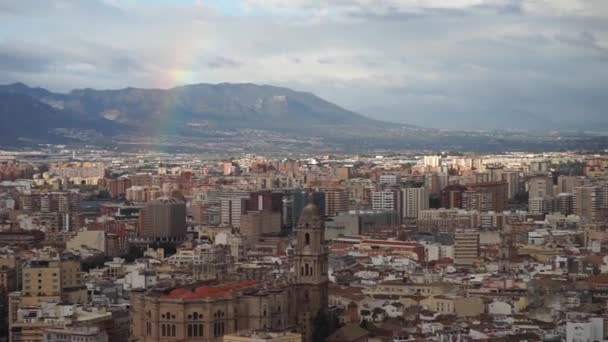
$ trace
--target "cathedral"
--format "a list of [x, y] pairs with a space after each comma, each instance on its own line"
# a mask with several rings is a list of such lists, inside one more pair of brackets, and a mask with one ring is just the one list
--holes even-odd
[[254, 280], [242, 280], [230, 282], [205, 282], [177, 288], [157, 288], [146, 291], [133, 291], [131, 300], [132, 336], [144, 342], [186, 341], [201, 342], [221, 342], [223, 335], [246, 330], [273, 329], [283, 329], [295, 331], [301, 334], [305, 342], [315, 341], [316, 320], [325, 320], [328, 303], [328, 253], [324, 235], [324, 223], [317, 207], [313, 204], [309, 204], [303, 209], [296, 231], [296, 243], [294, 251], [292, 266], [293, 271], [285, 282], [276, 285]]

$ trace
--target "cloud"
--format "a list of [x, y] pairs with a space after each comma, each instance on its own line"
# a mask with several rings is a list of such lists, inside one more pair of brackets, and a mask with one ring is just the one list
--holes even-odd
[[44, 71], [53, 64], [53, 59], [39, 50], [37, 49], [19, 44], [5, 43], [0, 45], [0, 70], [7, 72], [8, 71], [22, 73], [32, 73]]
[[241, 66], [241, 63], [232, 59], [223, 57], [216, 57], [212, 59], [206, 64], [209, 68], [216, 69], [229, 68], [233, 68]]
[[4, 25], [0, 35], [0, 83], [19, 81], [64, 91], [73, 88], [169, 87], [187, 83], [210, 82], [252, 82], [281, 85], [315, 93], [333, 102], [378, 118], [437, 127], [465, 128], [500, 127], [595, 127], [606, 122], [604, 109], [608, 107], [608, 98], [602, 95], [608, 85], [608, 1], [600, 0], [234, 0], [221, 3], [205, 1], [154, 2], [131, 0], [52, 0], [41, 2], [33, 0], [0, 1], [0, 17]]

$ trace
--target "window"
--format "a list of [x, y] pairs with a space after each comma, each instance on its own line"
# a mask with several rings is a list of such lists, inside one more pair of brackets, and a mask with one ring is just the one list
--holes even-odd
[[214, 337], [216, 337], [223, 336], [225, 329], [225, 327], [224, 322], [215, 322], [214, 325]]
[[307, 233], [305, 235], [305, 244], [308, 245], [310, 244], [310, 235], [311, 234]]
[[187, 329], [187, 336], [190, 337], [202, 337], [203, 335], [203, 324], [197, 323], [199, 324], [188, 324]]

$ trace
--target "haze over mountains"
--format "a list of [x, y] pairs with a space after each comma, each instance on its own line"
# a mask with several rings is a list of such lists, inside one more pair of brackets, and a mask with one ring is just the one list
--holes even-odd
[[362, 150], [424, 148], [464, 150], [485, 150], [588, 147], [604, 146], [605, 140], [598, 141], [595, 136], [566, 138], [549, 134], [506, 132], [443, 131], [375, 120], [343, 108], [309, 93], [273, 86], [249, 84], [197, 84], [165, 89], [128, 88], [113, 90], [77, 89], [66, 93], [56, 93], [43, 88], [30, 87], [21, 82], [0, 86], [0, 145], [13, 145], [52, 143], [71, 143], [95, 145], [132, 146], [174, 146], [205, 150], [273, 149], [284, 150], [317, 149]]
[[[0, 86], [3, 104], [2, 117], [7, 120], [14, 116], [33, 120], [39, 115], [38, 131], [29, 131], [31, 127], [21, 120], [13, 122], [11, 135], [20, 134], [27, 138], [30, 134], [38, 138], [41, 130], [78, 127], [96, 130], [101, 129], [103, 133], [110, 135], [127, 132], [132, 134], [147, 133], [153, 130], [159, 134], [191, 134], [199, 128], [230, 130], [241, 129], [255, 129], [316, 135], [326, 135], [338, 128], [387, 127], [387, 123], [374, 120], [344, 109], [309, 93], [297, 92], [286, 88], [249, 84], [198, 84], [166, 89], [146, 89], [130, 88], [111, 90], [77, 89], [65, 94], [55, 93], [42, 88], [33, 88], [21, 83]], [[56, 120], [46, 120], [52, 117]]]

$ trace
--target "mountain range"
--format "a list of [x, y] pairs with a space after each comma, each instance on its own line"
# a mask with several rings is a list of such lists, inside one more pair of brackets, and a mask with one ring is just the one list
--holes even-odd
[[19, 83], [7, 85], [0, 85], [0, 146], [10, 146], [55, 143], [68, 143], [120, 147], [172, 147], [211, 151], [290, 151], [349, 150], [353, 151], [418, 149], [483, 151], [568, 149], [573, 148], [605, 148], [608, 138], [576, 133], [570, 135], [556, 134], [551, 132], [481, 131], [447, 131], [374, 120], [324, 100], [312, 94], [275, 86], [248, 84], [195, 84], [166, 89], [127, 88], [115, 90], [77, 89], [63, 94]]
[[198, 84], [165, 89], [151, 89], [129, 88], [114, 90], [79, 89], [64, 93], [55, 93], [43, 88], [34, 88], [21, 83], [0, 86], [0, 119], [7, 124], [0, 127], [4, 143], [15, 138], [26, 139], [48, 139], [57, 135], [52, 133], [61, 130], [78, 128], [92, 130], [107, 136], [122, 134], [163, 134], [198, 135], [213, 130], [255, 129], [287, 133], [325, 136], [337, 133], [336, 130], [351, 130], [375, 127], [388, 127], [387, 123], [371, 119], [347, 110], [311, 94], [278, 87], [250, 84]]

